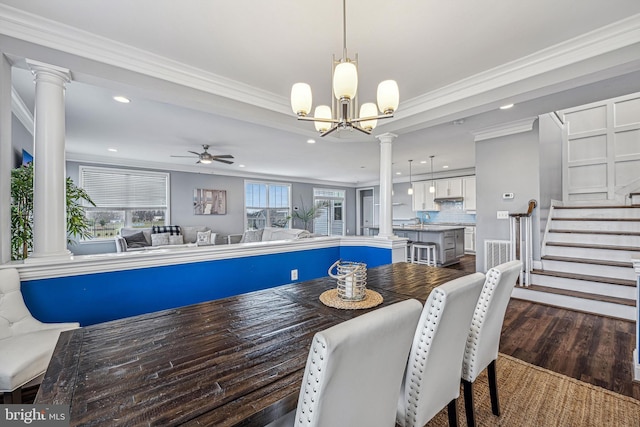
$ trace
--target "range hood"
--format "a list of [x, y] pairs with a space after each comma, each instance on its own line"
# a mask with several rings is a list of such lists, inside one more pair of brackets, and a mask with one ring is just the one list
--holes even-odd
[[445, 202], [461, 202], [463, 201], [463, 197], [459, 196], [455, 197], [442, 197], [434, 198], [434, 202], [440, 203]]

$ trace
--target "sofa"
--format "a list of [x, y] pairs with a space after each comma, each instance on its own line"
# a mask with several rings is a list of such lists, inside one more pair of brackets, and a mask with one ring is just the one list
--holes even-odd
[[209, 227], [203, 226], [155, 226], [146, 228], [131, 228], [125, 227], [120, 230], [120, 235], [115, 236], [116, 252], [120, 252], [143, 251], [153, 249], [187, 247], [213, 245], [218, 243], [217, 234], [212, 232]]
[[308, 231], [303, 229], [270, 227], [264, 227], [266, 228], [254, 230], [247, 230], [241, 236], [240, 234], [228, 236], [228, 243], [241, 243], [260, 242], [284, 240], [295, 240], [312, 237], [312, 234]]

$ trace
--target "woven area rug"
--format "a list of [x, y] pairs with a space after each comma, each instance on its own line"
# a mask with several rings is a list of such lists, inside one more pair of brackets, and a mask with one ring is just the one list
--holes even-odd
[[[487, 427], [491, 426], [520, 427], [526, 426], [545, 427], [610, 427], [640, 427], [640, 401], [530, 364], [501, 353], [497, 362], [498, 387], [501, 410], [501, 417], [492, 415], [486, 374], [486, 370], [476, 381], [474, 388], [477, 426]], [[446, 408], [428, 423], [427, 427], [448, 426]], [[467, 426], [464, 409], [464, 400], [462, 392], [457, 402], [459, 421], [459, 426]]]

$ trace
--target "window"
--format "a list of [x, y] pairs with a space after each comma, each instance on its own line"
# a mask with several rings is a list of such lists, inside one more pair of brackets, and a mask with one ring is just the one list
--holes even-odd
[[79, 172], [80, 178], [80, 186], [85, 189], [96, 205], [96, 207], [89, 206], [85, 208], [87, 216], [92, 224], [92, 234], [95, 239], [110, 238], [118, 234], [122, 227], [150, 227], [154, 225], [169, 225], [169, 174], [165, 173], [122, 169], [80, 166]]
[[291, 184], [283, 184], [249, 181], [245, 181], [245, 207], [246, 229], [260, 229], [268, 226], [273, 227], [277, 227], [288, 228], [291, 215]]

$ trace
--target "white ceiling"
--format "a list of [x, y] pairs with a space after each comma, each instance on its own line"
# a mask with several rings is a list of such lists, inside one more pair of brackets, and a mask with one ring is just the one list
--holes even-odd
[[[131, 0], [0, 0], [0, 50], [12, 58], [14, 86], [27, 107], [33, 112], [33, 85], [24, 57], [68, 68], [74, 79], [67, 86], [67, 155], [69, 159], [231, 175], [288, 177], [296, 180], [361, 185], [378, 181], [379, 148], [375, 137], [359, 134], [319, 139], [311, 123], [297, 121], [289, 106], [290, 85], [301, 80], [312, 85], [315, 103], [329, 103], [331, 55], [342, 56], [342, 2], [338, 0], [205, 1]], [[416, 175], [429, 172], [429, 164], [419, 164], [433, 154], [436, 172], [446, 165], [452, 170], [474, 168], [474, 134], [489, 127], [605, 98], [640, 91], [640, 2], [636, 0], [519, 0], [393, 1], [371, 0], [347, 0], [347, 45], [350, 56], [359, 53], [359, 101], [374, 100], [377, 82], [393, 77], [400, 86], [401, 103], [394, 119], [379, 122], [374, 135], [391, 131], [399, 136], [394, 143], [394, 168], [406, 177], [410, 158]], [[202, 144], [210, 144], [212, 154], [234, 154], [235, 164], [194, 165], [195, 159], [169, 157], [200, 150]], [[110, 98], [118, 93], [132, 98], [131, 104], [117, 104]], [[516, 106], [503, 112], [496, 108], [512, 101]], [[317, 144], [305, 143], [312, 136]], [[464, 124], [451, 124], [463, 118]]]

